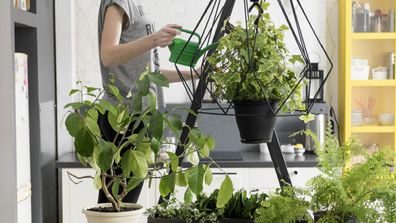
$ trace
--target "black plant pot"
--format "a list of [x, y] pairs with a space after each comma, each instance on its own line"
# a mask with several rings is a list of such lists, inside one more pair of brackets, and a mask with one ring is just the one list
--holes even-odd
[[235, 113], [236, 115], [236, 120], [239, 130], [242, 143], [249, 144], [270, 143], [272, 140], [273, 130], [275, 126], [276, 118], [274, 114], [278, 108], [278, 101], [265, 102], [267, 101], [261, 101], [259, 102], [234, 102]]
[[[148, 221], [148, 223], [185, 223], [185, 221], [183, 220], [177, 219], [159, 218], [154, 218], [156, 219], [149, 218]], [[253, 221], [249, 219], [238, 219], [224, 218], [219, 220], [219, 223], [253, 223]], [[193, 223], [198, 223], [194, 221], [193, 221]]]

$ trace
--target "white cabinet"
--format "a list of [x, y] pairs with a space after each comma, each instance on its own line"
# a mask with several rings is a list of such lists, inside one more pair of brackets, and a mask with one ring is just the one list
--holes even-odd
[[[259, 189], [257, 190], [264, 192], [268, 192], [273, 191], [280, 187], [278, 179], [274, 168], [250, 168], [250, 189], [253, 190]], [[316, 168], [311, 167], [309, 168], [288, 168], [288, 169], [293, 186], [300, 187], [304, 186], [309, 180], [316, 176], [320, 175], [320, 171]]]
[[[62, 223], [81, 223], [86, 222], [85, 217], [81, 212], [83, 207], [97, 203], [98, 192], [94, 188], [92, 180], [87, 179], [76, 185], [68, 177], [67, 171], [77, 176], [93, 176], [95, 172], [91, 169], [85, 168], [79, 169], [61, 169], [62, 188], [61, 191], [62, 211], [61, 215]], [[226, 168], [222, 169], [231, 177], [236, 190], [243, 188], [249, 191], [257, 189], [262, 192], [268, 192], [276, 190], [279, 186], [278, 180], [274, 168]], [[147, 208], [157, 204], [159, 197], [159, 180], [157, 179], [152, 181], [150, 189], [145, 181], [138, 203]], [[294, 186], [302, 186], [310, 179], [320, 174], [318, 168], [289, 168], [291, 179]], [[204, 191], [208, 194], [220, 186], [225, 177], [223, 172], [213, 167], [213, 181], [211, 185], [204, 188]], [[185, 188], [176, 188], [176, 197], [182, 201], [184, 197]]]
[[[216, 189], [220, 188], [221, 184], [225, 178], [227, 172], [228, 175], [231, 179], [233, 183], [235, 191], [244, 188], [250, 188], [249, 181], [249, 168], [223, 168], [223, 171], [220, 170], [216, 168], [212, 168], [213, 178], [212, 182], [210, 186], [205, 185], [204, 189], [204, 193], [209, 194], [213, 192]], [[181, 201], [185, 200], [184, 199], [184, 194], [186, 189], [181, 187], [177, 187], [175, 190], [176, 198]]]
[[[91, 205], [96, 204], [98, 199], [98, 191], [94, 187], [92, 179], [86, 179], [82, 181], [78, 184], [73, 183], [69, 178], [67, 173], [69, 172], [77, 176], [94, 176], [95, 172], [93, 169], [85, 168], [80, 168], [76, 169], [62, 169], [61, 172], [62, 185], [61, 198], [62, 204], [61, 223], [82, 223], [86, 222], [85, 216], [81, 213], [82, 208]], [[159, 201], [155, 196], [155, 192], [154, 185], [150, 190], [148, 187], [148, 183], [145, 182], [138, 203], [146, 207], [151, 207]]]

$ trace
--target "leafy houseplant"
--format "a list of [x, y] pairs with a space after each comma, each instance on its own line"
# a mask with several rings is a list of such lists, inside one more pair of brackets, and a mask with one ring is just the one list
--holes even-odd
[[148, 210], [149, 218], [150, 223], [178, 222], [185, 223], [195, 222], [204, 223], [209, 222], [232, 223], [241, 223], [245, 222], [247, 223], [252, 222], [256, 209], [260, 206], [260, 202], [265, 200], [267, 196], [264, 194], [259, 194], [255, 193], [249, 196], [248, 196], [246, 191], [242, 189], [242, 190], [235, 192], [223, 208], [217, 208], [216, 202], [217, 204], [219, 190], [216, 190], [208, 196], [202, 194], [198, 196], [195, 202], [190, 202], [180, 203], [174, 197], [165, 203], [156, 206]]
[[[122, 203], [123, 198], [132, 190], [147, 179], [160, 178], [160, 191], [162, 196], [166, 196], [174, 191], [175, 185], [187, 187], [187, 195], [200, 194], [203, 188], [204, 183], [210, 184], [212, 177], [210, 166], [199, 164], [199, 157], [207, 157], [215, 145], [214, 139], [201, 133], [199, 129], [195, 128], [190, 130], [187, 142], [176, 142], [176, 145], [184, 146], [185, 150], [179, 157], [173, 152], [167, 152], [168, 159], [160, 159], [160, 148], [164, 145], [172, 143], [165, 140], [164, 129], [168, 127], [177, 138], [185, 127], [179, 116], [166, 112], [162, 113], [156, 109], [156, 99], [154, 94], [149, 91], [150, 83], [154, 83], [160, 86], [168, 86], [169, 82], [163, 75], [145, 72], [139, 78], [137, 83], [138, 93], [127, 99], [120, 94], [118, 89], [113, 85], [108, 85], [108, 91], [117, 98], [117, 104], [112, 104], [100, 97], [104, 90], [80, 85], [80, 89], [73, 89], [69, 95], [80, 94], [82, 101], [66, 105], [66, 108], [72, 108], [66, 119], [66, 126], [68, 131], [73, 138], [77, 155], [81, 163], [96, 170], [96, 175], [92, 177], [75, 177], [80, 179], [85, 178], [93, 178], [96, 188], [103, 190], [110, 204], [103, 208], [95, 208], [91, 211], [98, 211], [121, 212], [127, 210], [128, 205]], [[102, 138], [102, 131], [97, 123], [99, 115], [108, 114], [108, 120], [111, 126], [118, 135], [113, 140], [106, 140]], [[232, 183], [227, 175], [224, 185], [221, 191], [225, 203], [231, 195]], [[180, 169], [178, 161], [184, 158], [191, 163], [191, 168]], [[148, 102], [147, 108], [143, 108], [142, 101], [146, 98]], [[137, 210], [142, 213], [141, 206], [131, 206]], [[133, 100], [133, 109], [126, 101]], [[89, 210], [84, 210], [88, 218]], [[163, 169], [172, 171], [168, 174]], [[136, 220], [140, 222], [139, 215]], [[125, 221], [130, 223], [132, 219]], [[118, 144], [116, 138], [120, 139]]]
[[277, 222], [281, 223], [304, 222], [313, 222], [308, 212], [309, 208], [309, 202], [305, 200], [303, 195], [306, 195], [306, 190], [289, 187], [285, 187], [279, 190], [275, 193], [270, 194], [266, 200], [261, 202], [261, 207], [257, 209], [256, 213], [255, 222], [258, 223], [268, 223]]
[[[298, 74], [289, 67], [296, 62], [304, 63], [301, 57], [296, 55], [290, 56], [286, 48], [284, 41], [284, 33], [288, 28], [285, 24], [277, 28], [271, 20], [269, 13], [265, 13], [270, 3], [263, 3], [262, 6], [264, 13], [260, 18], [256, 27], [255, 23], [256, 17], [250, 16], [246, 29], [240, 23], [227, 35], [220, 39], [219, 45], [215, 53], [207, 59], [211, 66], [211, 70], [209, 76], [209, 81], [213, 82], [214, 88], [214, 94], [217, 98], [233, 102], [236, 114], [237, 122], [240, 132], [242, 141], [247, 143], [270, 142], [272, 138], [272, 133], [275, 122], [274, 112], [278, 110], [278, 103], [285, 101], [293, 90], [297, 85], [299, 80]], [[296, 90], [286, 102], [282, 109], [285, 111], [293, 111], [302, 108], [301, 85], [299, 85]], [[265, 126], [265, 129], [252, 129], [252, 126]]]
[[[394, 175], [390, 172], [390, 168], [394, 154], [385, 149], [372, 154], [368, 154], [364, 147], [352, 138], [346, 145], [339, 146], [337, 139], [329, 133], [323, 146], [317, 151], [319, 159], [319, 168], [324, 174], [312, 179], [308, 185], [308, 189], [311, 193], [311, 208], [314, 213], [317, 222], [376, 222], [395, 222], [396, 217], [395, 200], [396, 190], [395, 186], [396, 182]], [[354, 165], [351, 168], [345, 169], [346, 164], [352, 157], [357, 155], [364, 157], [364, 161]]]

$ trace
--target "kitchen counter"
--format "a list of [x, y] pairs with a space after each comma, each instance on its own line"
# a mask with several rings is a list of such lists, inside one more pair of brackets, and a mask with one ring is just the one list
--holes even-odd
[[[240, 155], [241, 158], [237, 160], [218, 160], [216, 161], [221, 167], [226, 168], [251, 168], [274, 167], [270, 156], [259, 152], [241, 152]], [[293, 154], [283, 154], [288, 167], [316, 167], [318, 163], [316, 154], [306, 154], [303, 156], [297, 156]], [[59, 158], [56, 162], [56, 168], [83, 168], [75, 154], [76, 153], [70, 152]], [[221, 154], [227, 155], [228, 152], [220, 152], [220, 151], [215, 153], [219, 156], [223, 155]], [[188, 166], [188, 163], [183, 163], [182, 166]], [[203, 161], [204, 163], [208, 161]]]

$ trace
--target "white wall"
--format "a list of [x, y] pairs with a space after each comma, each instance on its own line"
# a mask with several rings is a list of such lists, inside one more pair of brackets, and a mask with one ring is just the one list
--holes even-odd
[[[98, 60], [97, 31], [97, 14], [100, 0], [85, 0], [83, 1], [75, 1], [75, 30], [76, 70], [76, 79], [85, 81], [89, 84], [94, 85], [101, 86], [100, 73]], [[146, 13], [155, 21], [157, 30], [161, 27], [169, 23], [176, 23], [192, 29], [209, 0], [142, 0]], [[332, 56], [334, 64], [337, 65], [338, 33], [338, 4], [337, 0], [302, 0], [303, 5], [322, 42], [325, 44], [327, 49]], [[173, 84], [171, 88], [165, 90], [166, 102], [188, 102], [188, 98], [184, 93], [184, 89], [181, 84]], [[336, 66], [326, 90], [327, 101], [337, 108], [337, 67]], [[312, 35], [307, 35], [306, 39], [308, 51], [311, 53], [313, 59], [318, 58], [318, 52], [322, 62], [320, 66], [325, 69], [329, 66], [325, 62], [325, 57], [321, 52], [319, 46], [315, 42]], [[273, 3], [271, 8], [272, 16], [277, 24], [286, 24], [275, 1], [271, 0]], [[164, 68], [171, 68], [174, 66], [166, 60], [170, 55], [167, 49], [160, 49], [161, 65]], [[243, 6], [242, 1], [237, 1], [233, 17], [235, 21], [243, 18], [242, 10]], [[287, 41], [292, 53], [298, 53], [297, 47], [293, 42], [289, 35]], [[305, 34], [309, 32], [307, 24], [303, 22], [302, 26]]]

